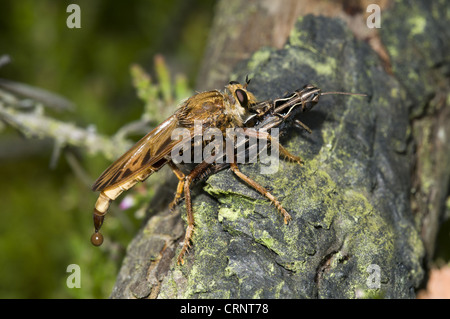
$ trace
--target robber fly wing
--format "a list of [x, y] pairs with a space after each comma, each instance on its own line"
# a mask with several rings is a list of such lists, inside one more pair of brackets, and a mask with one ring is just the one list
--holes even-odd
[[138, 177], [144, 172], [150, 172], [147, 176], [153, 172], [159, 170], [162, 166], [166, 164], [168, 160], [167, 156], [171, 151], [175, 145], [179, 144], [179, 140], [172, 140], [171, 135], [172, 131], [176, 128], [178, 122], [176, 116], [172, 115], [140, 140], [129, 150], [118, 159], [109, 167], [104, 171], [91, 188], [95, 191], [99, 191], [116, 186], [119, 184]]

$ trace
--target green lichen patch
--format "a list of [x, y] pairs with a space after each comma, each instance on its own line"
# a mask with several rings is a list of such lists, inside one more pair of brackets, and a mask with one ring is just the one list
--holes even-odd
[[[238, 201], [225, 200], [219, 210], [221, 216], [219, 221], [230, 234], [244, 236], [254, 244], [260, 244], [268, 255], [275, 256], [276, 264], [288, 271], [298, 280], [306, 273], [313, 271], [323, 246], [330, 245], [329, 238], [341, 237], [341, 242], [336, 246], [337, 256], [330, 265], [325, 276], [321, 277], [321, 285], [333, 286], [339, 282], [333, 274], [340, 271], [352, 272], [352, 279], [345, 282], [349, 285], [365, 282], [367, 275], [366, 269], [370, 264], [377, 263], [388, 269], [393, 257], [393, 231], [363, 194], [352, 190], [342, 191], [325, 170], [321, 170], [318, 163], [313, 160], [300, 169], [294, 164], [288, 163], [280, 174], [272, 175], [270, 187], [283, 194], [282, 204], [292, 213], [293, 219], [289, 225], [283, 225], [282, 220], [273, 205], [254, 204], [254, 213], [246, 209], [244, 214]], [[231, 189], [224, 186], [224, 180], [233, 185], [237, 180], [216, 175], [208, 180], [207, 190], [214, 196], [218, 194], [232, 198], [240, 197], [239, 192], [228, 192], [220, 188]], [[242, 261], [235, 261], [233, 267], [227, 266], [228, 276], [238, 265], [243, 266]], [[349, 288], [347, 297], [355, 297], [355, 289]], [[264, 178], [250, 175], [262, 182]], [[248, 176], [254, 170], [246, 168]], [[245, 277], [238, 280], [245, 282], [249, 278]]]
[[397, 1], [393, 10], [387, 11], [383, 19], [383, 27], [379, 30], [382, 40], [390, 56], [392, 68], [396, 77], [408, 91], [409, 97], [414, 102], [412, 116], [420, 116], [433, 94], [435, 87], [440, 80], [437, 72], [431, 72], [432, 69], [439, 65], [445, 64], [448, 59], [448, 53], [450, 49], [448, 37], [444, 32], [435, 32], [440, 28], [447, 28], [441, 23], [448, 20], [448, 4], [443, 1], [436, 1], [431, 5], [432, 9], [424, 2], [408, 3]]

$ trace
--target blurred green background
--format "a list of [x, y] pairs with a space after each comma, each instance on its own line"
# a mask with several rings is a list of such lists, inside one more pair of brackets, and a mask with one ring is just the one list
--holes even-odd
[[[1, 3], [0, 18], [0, 55], [8, 54], [13, 61], [0, 68], [0, 78], [26, 83], [64, 96], [75, 104], [75, 110], [54, 114], [56, 118], [84, 127], [94, 124], [99, 133], [111, 135], [126, 123], [139, 119], [143, 110], [143, 102], [137, 98], [130, 74], [130, 66], [136, 62], [152, 75], [154, 71], [154, 56], [162, 53], [172, 75], [186, 74], [190, 88], [194, 87], [212, 19], [215, 2], [210, 0], [191, 1], [187, 0], [154, 1], [144, 0], [116, 1], [98, 0], [94, 1], [8, 0]], [[92, 232], [92, 211], [97, 195], [90, 190], [89, 185], [75, 174], [64, 156], [60, 157], [55, 168], [50, 168], [53, 147], [51, 140], [28, 140], [6, 125], [0, 126], [0, 298], [107, 298], [111, 292], [126, 246], [142, 221], [128, 214], [128, 227], [123, 227], [119, 218], [108, 216], [105, 237], [115, 237], [115, 242], [99, 249], [92, 246], [89, 239]], [[92, 183], [111, 162], [101, 156], [92, 156], [73, 150]], [[81, 29], [69, 29], [66, 25], [67, 5], [77, 3], [81, 9]], [[81, 272], [81, 288], [67, 288], [66, 280], [70, 274], [65, 270], [69, 264], [79, 264]]]

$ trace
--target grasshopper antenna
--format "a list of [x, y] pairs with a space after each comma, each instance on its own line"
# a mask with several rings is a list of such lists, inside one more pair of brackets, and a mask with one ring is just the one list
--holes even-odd
[[342, 92], [324, 92], [320, 94], [321, 96], [324, 95], [348, 95], [363, 96], [367, 96], [367, 94], [358, 93]]
[[[329, 91], [331, 92], [327, 92], [319, 93], [320, 96], [327, 95], [346, 95], [363, 96], [367, 96], [367, 94], [355, 93], [346, 92], [334, 91]], [[312, 134], [312, 130], [305, 124], [299, 120], [297, 119], [294, 120], [294, 125], [300, 128], [305, 129], [308, 133]], [[318, 101], [318, 97], [316, 94], [316, 99], [314, 102], [315, 105]], [[309, 110], [312, 106], [308, 109], [306, 110]]]

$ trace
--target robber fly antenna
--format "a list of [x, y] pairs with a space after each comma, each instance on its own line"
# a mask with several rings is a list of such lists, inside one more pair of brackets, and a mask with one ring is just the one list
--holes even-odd
[[245, 80], [245, 83], [244, 88], [248, 88], [247, 87], [249, 84], [251, 80], [251, 78], [250, 80], [247, 73]]

